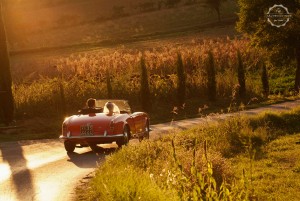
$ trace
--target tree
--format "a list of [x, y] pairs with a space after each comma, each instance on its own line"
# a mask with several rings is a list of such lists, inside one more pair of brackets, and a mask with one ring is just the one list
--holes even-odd
[[246, 92], [245, 75], [245, 71], [241, 55], [240, 51], [237, 52], [237, 56], [238, 62], [237, 71], [239, 86], [239, 97], [241, 98], [245, 98]]
[[227, 1], [225, 0], [206, 0], [206, 4], [212, 9], [216, 11], [218, 16], [218, 20], [220, 23], [221, 19], [220, 14], [220, 9], [222, 1]]
[[178, 105], [182, 107], [185, 102], [186, 94], [186, 78], [184, 70], [184, 67], [181, 54], [179, 53], [178, 52], [177, 59], [177, 95]]
[[250, 39], [252, 45], [258, 49], [265, 50], [269, 61], [272, 65], [277, 67], [290, 66], [295, 62], [296, 64], [296, 71], [294, 88], [297, 93], [300, 89], [300, 0], [288, 0], [282, 2], [283, 6], [287, 8], [289, 12], [292, 15], [288, 22], [283, 26], [279, 27], [273, 26], [267, 20], [269, 9], [279, 2], [276, 0], [271, 0], [267, 1], [263, 0], [258, 0], [254, 1], [248, 0], [238, 0], [240, 10], [238, 14], [239, 20], [237, 23], [237, 30], [242, 33], [244, 33], [246, 37]]
[[208, 96], [209, 100], [214, 101], [216, 98], [216, 74], [214, 58], [212, 51], [209, 51], [208, 54], [208, 59], [206, 68], [207, 74], [207, 86]]
[[267, 98], [269, 94], [269, 83], [267, 69], [264, 61], [262, 64], [262, 65], [261, 82], [262, 80], [263, 94], [265, 98]]
[[107, 98], [111, 99], [112, 97], [112, 92], [111, 77], [109, 71], [109, 69], [106, 69], [106, 78], [107, 92]]
[[140, 75], [141, 81], [141, 89], [140, 87], [141, 101], [142, 107], [144, 111], [149, 112], [151, 109], [150, 92], [148, 78], [147, 70], [144, 57], [142, 55], [140, 63], [141, 77]]
[[2, 2], [4, 1], [0, 1], [0, 113], [2, 110], [4, 121], [4, 123], [7, 125], [13, 121], [14, 113], [14, 106], [12, 90], [12, 81], [10, 69], [10, 64], [8, 52], [6, 34], [3, 17], [2, 8]]

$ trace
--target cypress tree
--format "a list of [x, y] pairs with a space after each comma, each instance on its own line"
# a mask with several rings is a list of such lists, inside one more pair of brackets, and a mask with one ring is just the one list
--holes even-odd
[[179, 53], [178, 52], [177, 59], [177, 95], [178, 105], [181, 106], [185, 103], [186, 95], [186, 76], [184, 71], [184, 67], [181, 54]]
[[209, 100], [214, 101], [216, 98], [216, 73], [213, 54], [210, 50], [208, 53], [208, 58], [206, 70], [207, 72], [207, 88], [208, 96]]
[[6, 33], [3, 19], [2, 8], [2, 2], [4, 1], [0, 1], [0, 112], [2, 112], [3, 120], [4, 118], [4, 123], [7, 125], [13, 121], [14, 115], [14, 104], [12, 90], [12, 82], [10, 68], [10, 64], [8, 51], [7, 44]]
[[106, 71], [106, 77], [107, 91], [107, 96], [110, 100], [112, 97], [112, 90], [111, 79], [110, 74], [108, 68]]
[[267, 98], [269, 94], [269, 84], [268, 75], [265, 63], [263, 61], [262, 66], [261, 81], [262, 81], [263, 93], [264, 97]]
[[63, 81], [63, 79], [62, 76], [59, 82], [60, 99], [60, 107], [62, 116], [66, 116], [66, 111], [67, 111], [66, 107], [65, 94], [64, 86]]
[[238, 62], [237, 71], [239, 86], [239, 96], [240, 98], [244, 98], [246, 94], [246, 90], [245, 77], [245, 72], [243, 63], [240, 51], [237, 52], [237, 56]]
[[140, 66], [141, 74], [140, 78], [142, 79], [140, 80], [141, 86], [140, 91], [141, 101], [142, 109], [147, 112], [149, 112], [151, 109], [150, 91], [149, 86], [147, 70], [144, 57], [142, 55], [140, 62]]

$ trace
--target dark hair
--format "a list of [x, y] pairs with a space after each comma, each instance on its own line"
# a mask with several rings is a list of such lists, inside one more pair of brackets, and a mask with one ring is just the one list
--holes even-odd
[[91, 108], [95, 107], [96, 103], [96, 99], [90, 98], [87, 100], [87, 105], [90, 109]]

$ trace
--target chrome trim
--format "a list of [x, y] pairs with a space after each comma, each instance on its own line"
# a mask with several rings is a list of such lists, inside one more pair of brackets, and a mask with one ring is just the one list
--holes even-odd
[[102, 136], [104, 135], [89, 136], [71, 136], [69, 137], [61, 135], [59, 138], [60, 139], [79, 139], [94, 138], [109, 138], [120, 137], [124, 137], [124, 134], [118, 134], [114, 135], [110, 135]]

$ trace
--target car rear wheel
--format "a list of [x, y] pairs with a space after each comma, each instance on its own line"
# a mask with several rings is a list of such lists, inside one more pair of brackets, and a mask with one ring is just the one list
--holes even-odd
[[127, 145], [129, 143], [130, 133], [129, 127], [126, 125], [124, 128], [123, 132], [123, 136], [122, 140], [116, 142], [118, 146], [118, 147], [122, 147], [123, 145]]
[[69, 153], [74, 152], [76, 144], [70, 141], [65, 141], [64, 144], [65, 150]]
[[93, 143], [89, 143], [89, 147], [93, 150], [91, 151], [97, 152], [99, 147], [98, 148], [97, 144]]

